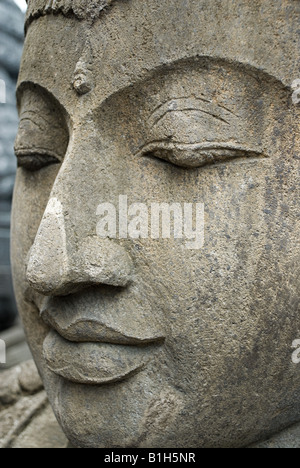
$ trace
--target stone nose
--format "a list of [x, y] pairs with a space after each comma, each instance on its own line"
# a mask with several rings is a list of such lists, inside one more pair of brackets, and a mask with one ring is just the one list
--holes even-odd
[[62, 205], [57, 198], [51, 198], [48, 204], [32, 247], [29, 253], [27, 268], [27, 279], [31, 287], [42, 295], [49, 296], [67, 295], [88, 287], [99, 284], [120, 287], [125, 287], [132, 281], [134, 269], [132, 260], [127, 251], [114, 240], [100, 238], [96, 236], [89, 236], [80, 241], [76, 240], [71, 236], [67, 238], [64, 214]]

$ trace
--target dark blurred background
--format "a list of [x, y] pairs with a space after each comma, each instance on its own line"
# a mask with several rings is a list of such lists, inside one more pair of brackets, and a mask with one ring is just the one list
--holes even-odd
[[[0, 339], [4, 339], [8, 348], [15, 347], [13, 352], [8, 353], [8, 367], [28, 357], [28, 351], [24, 342], [23, 330], [19, 324], [12, 286], [10, 262], [10, 218], [12, 197], [16, 165], [13, 147], [18, 125], [18, 117], [16, 109], [15, 94], [16, 84], [22, 51], [24, 36], [24, 14], [18, 5], [25, 7], [25, 0], [0, 0], [0, 78], [3, 92], [3, 83], [5, 83], [5, 100], [1, 92], [0, 107]], [[16, 352], [16, 345], [19, 350]]]

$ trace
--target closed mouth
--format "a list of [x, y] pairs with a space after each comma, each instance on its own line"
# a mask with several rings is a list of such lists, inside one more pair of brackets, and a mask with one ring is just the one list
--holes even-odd
[[44, 357], [48, 367], [51, 371], [69, 381], [75, 383], [93, 385], [102, 385], [121, 381], [134, 375], [143, 369], [154, 356], [158, 346], [145, 346], [141, 347], [120, 345], [105, 343], [78, 343], [70, 342], [61, 337], [58, 333], [52, 330], [45, 339], [43, 348], [44, 352]]
[[152, 324], [150, 326], [148, 319], [140, 314], [127, 313], [113, 316], [113, 312], [109, 313], [89, 311], [84, 313], [80, 308], [66, 307], [57, 304], [53, 307], [51, 299], [47, 299], [40, 312], [42, 320], [58, 333], [62, 337], [66, 340], [77, 343], [104, 343], [120, 345], [139, 346], [154, 344], [162, 344], [165, 339], [164, 334]]
[[74, 383], [94, 385], [102, 385], [121, 381], [134, 375], [142, 370], [156, 355], [165, 339], [164, 335], [144, 317], [139, 316], [140, 320], [128, 320], [124, 311], [124, 318], [120, 314], [112, 318], [113, 312], [93, 313], [92, 309], [84, 311], [77, 307], [64, 306], [63, 301], [59, 303], [48, 298], [41, 310], [41, 316], [45, 323], [49, 325], [51, 330], [45, 339], [43, 347], [45, 361], [50, 370], [61, 377]]
[[161, 334], [157, 333], [150, 336], [144, 333], [139, 336], [134, 336], [125, 332], [115, 329], [95, 319], [78, 319], [70, 324], [64, 324], [60, 323], [50, 316], [43, 315], [44, 321], [53, 328], [64, 338], [69, 341], [77, 343], [87, 342], [104, 343], [123, 345], [144, 345], [158, 343], [162, 343], [165, 337]]

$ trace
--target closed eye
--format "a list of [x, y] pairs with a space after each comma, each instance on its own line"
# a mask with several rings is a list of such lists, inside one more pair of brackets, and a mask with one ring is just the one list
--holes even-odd
[[15, 149], [15, 153], [17, 158], [18, 166], [23, 168], [31, 172], [35, 172], [54, 164], [60, 164], [61, 160], [57, 156], [57, 155], [47, 150], [37, 149]]
[[163, 142], [154, 142], [142, 148], [139, 154], [144, 157], [149, 157], [159, 159], [170, 163], [176, 166], [184, 168], [199, 168], [207, 165], [211, 165], [230, 161], [236, 159], [244, 159], [251, 160], [259, 158], [265, 158], [268, 156], [257, 150], [253, 149], [226, 143], [190, 144], [180, 144], [172, 142]]

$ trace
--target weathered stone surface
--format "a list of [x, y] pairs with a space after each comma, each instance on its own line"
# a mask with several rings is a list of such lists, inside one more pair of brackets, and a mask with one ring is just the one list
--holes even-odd
[[33, 361], [29, 361], [10, 370], [0, 374], [1, 379], [0, 386], [0, 448], [63, 448], [67, 447], [67, 441], [56, 420], [50, 406], [35, 365]]
[[47, 1], [41, 0], [36, 0], [34, 1], [28, 2], [28, 6], [26, 18], [26, 26], [28, 27], [35, 18], [49, 14], [62, 14], [66, 16], [75, 16], [78, 20], [86, 19], [95, 20], [104, 10], [116, 0], [53, 0]]
[[20, 386], [23, 391], [31, 394], [39, 392], [43, 389], [43, 385], [40, 377], [38, 373], [35, 365], [33, 361], [29, 361], [21, 365], [22, 370], [19, 376], [19, 382]]
[[0, 374], [1, 378], [0, 385], [0, 408], [5, 408], [5, 406], [10, 405], [18, 400], [23, 393], [34, 394], [43, 389], [43, 385], [35, 365], [33, 361], [28, 361], [16, 367], [11, 370], [5, 371]]
[[49, 404], [47, 404], [41, 413], [37, 413], [36, 417], [31, 420], [29, 424], [11, 444], [11, 448], [67, 448], [68, 442], [60, 427], [57, 422], [57, 421]]
[[256, 444], [249, 448], [278, 449], [291, 449], [291, 448], [295, 449], [300, 448], [300, 424], [297, 424], [289, 428], [274, 436], [266, 441]]
[[1, 373], [0, 392], [0, 399], [1, 409], [16, 402], [21, 395], [21, 391], [19, 381], [19, 377], [21, 370], [20, 366], [13, 370], [15, 371], [6, 371]]
[[[1, 375], [0, 396], [1, 405], [5, 400], [5, 411], [0, 406], [0, 448], [74, 448], [67, 440], [60, 427], [48, 402], [44, 391], [42, 391], [40, 379], [33, 361], [29, 361]], [[300, 448], [300, 425], [296, 424], [274, 436], [266, 441], [253, 445], [248, 448]], [[149, 413], [155, 414], [160, 421], [162, 430], [167, 421], [162, 417], [165, 411], [163, 406], [171, 406], [175, 412], [177, 403], [176, 399], [170, 399], [167, 392], [160, 405], [154, 406]], [[27, 392], [25, 397], [20, 388], [20, 382], [30, 390], [30, 397]]]
[[[267, 438], [300, 421], [300, 375], [296, 348], [300, 338], [299, 285], [300, 272], [299, 213], [300, 109], [293, 84], [299, 77], [299, 37], [300, 2], [292, 0], [268, 2], [261, 0], [189, 0], [115, 1], [103, 9], [105, 2], [29, 0], [26, 42], [18, 85], [20, 125], [15, 147], [19, 163], [14, 200], [12, 254], [16, 294], [31, 349], [52, 406], [65, 435], [75, 447], [245, 447]], [[158, 205], [176, 210], [174, 231], [165, 215], [162, 233], [156, 229], [161, 218], [153, 215]], [[193, 227], [188, 215], [191, 205], [195, 211]], [[151, 356], [144, 362], [145, 344]]]

